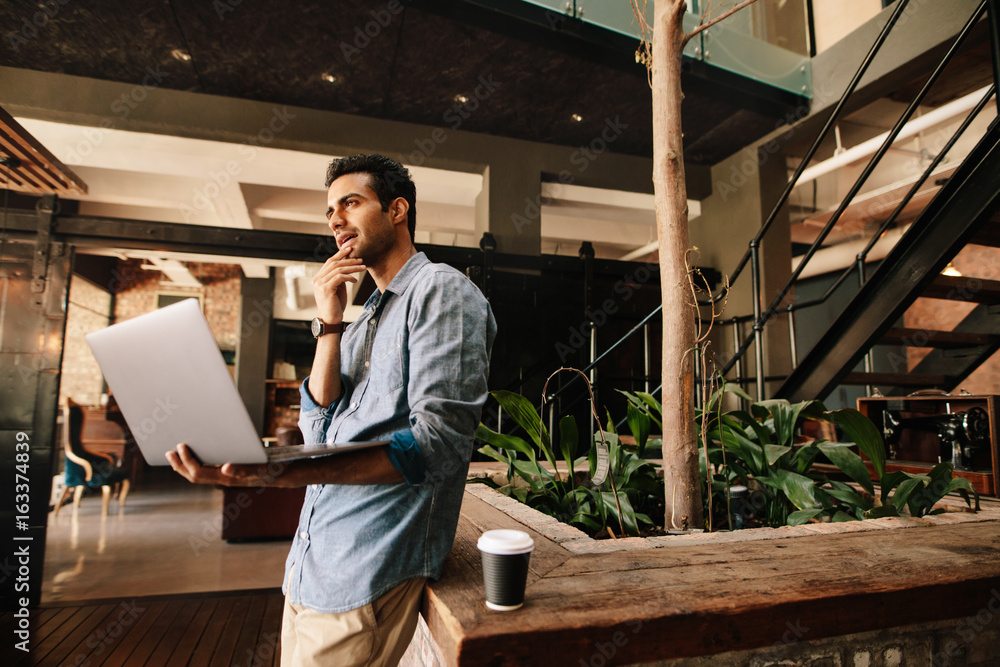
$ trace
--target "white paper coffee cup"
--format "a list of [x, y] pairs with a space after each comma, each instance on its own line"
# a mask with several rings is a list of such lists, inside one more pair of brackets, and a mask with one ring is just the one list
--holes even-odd
[[484, 532], [478, 541], [478, 547], [481, 553], [487, 607], [503, 612], [520, 608], [523, 604], [530, 554], [534, 547], [534, 543], [531, 537], [523, 531], [506, 529], [497, 529]]

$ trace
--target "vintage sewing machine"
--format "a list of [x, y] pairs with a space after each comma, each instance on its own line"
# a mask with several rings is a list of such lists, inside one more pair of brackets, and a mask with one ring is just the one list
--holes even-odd
[[996, 406], [997, 396], [920, 395], [903, 397], [875, 397], [858, 399], [858, 410], [867, 416], [881, 429], [887, 450], [887, 471], [926, 472], [939, 462], [950, 461], [955, 466], [955, 476], [966, 477], [981, 495], [997, 495], [997, 480], [1000, 476], [1000, 457], [997, 452], [998, 428]]

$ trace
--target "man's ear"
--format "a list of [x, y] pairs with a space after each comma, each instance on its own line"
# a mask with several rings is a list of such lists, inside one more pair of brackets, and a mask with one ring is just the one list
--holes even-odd
[[397, 197], [390, 205], [389, 210], [391, 214], [393, 224], [408, 223], [408, 215], [409, 205], [406, 199], [402, 197]]

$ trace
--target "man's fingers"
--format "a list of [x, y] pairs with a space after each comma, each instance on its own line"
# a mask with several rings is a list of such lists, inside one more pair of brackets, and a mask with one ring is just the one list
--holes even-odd
[[186, 444], [181, 443], [172, 451], [166, 453], [166, 457], [173, 470], [189, 481], [195, 483], [218, 483], [218, 468], [203, 466], [192, 450]]
[[236, 465], [228, 463], [219, 468], [221, 475], [227, 478], [230, 484], [244, 486], [260, 486], [273, 485], [281, 471], [273, 471], [266, 465]]

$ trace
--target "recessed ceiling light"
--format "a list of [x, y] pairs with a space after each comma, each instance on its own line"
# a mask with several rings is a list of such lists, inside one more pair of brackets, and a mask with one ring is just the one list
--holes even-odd
[[180, 61], [185, 62], [190, 62], [192, 59], [191, 55], [185, 51], [181, 49], [173, 49], [171, 52], [172, 57]]
[[324, 73], [321, 75], [321, 79], [326, 82], [332, 84], [337, 82], [338, 80], [336, 76], [332, 74], [328, 73]]
[[460, 104], [464, 104], [468, 102], [469, 98], [466, 96], [462, 94], [458, 94], [453, 97], [454, 101]]
[[572, 114], [570, 118], [574, 122], [582, 122], [583, 118], [581, 115], [577, 114]]

